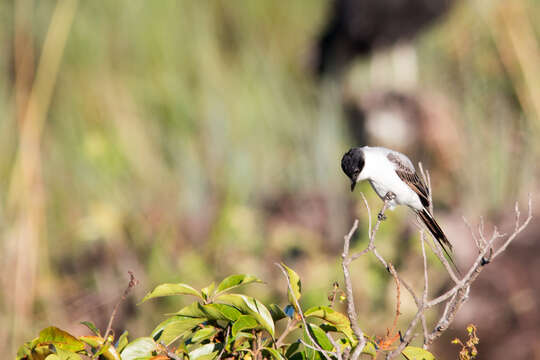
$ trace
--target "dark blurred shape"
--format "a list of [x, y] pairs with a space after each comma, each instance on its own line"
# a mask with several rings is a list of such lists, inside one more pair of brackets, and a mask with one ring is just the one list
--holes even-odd
[[408, 40], [447, 11], [455, 0], [335, 0], [332, 6], [331, 15], [327, 25], [318, 39], [314, 69], [317, 75], [321, 76], [327, 73], [339, 73], [345, 70], [347, 66], [355, 56], [368, 55], [373, 49], [389, 46], [401, 40]]
[[[366, 144], [382, 145], [408, 154], [416, 165], [416, 161], [420, 160], [436, 179], [444, 178], [452, 180], [461, 158], [460, 149], [463, 147], [456, 124], [455, 106], [446, 97], [433, 91], [408, 93], [391, 90], [372, 90], [362, 94], [347, 94], [344, 100], [344, 109], [351, 142], [354, 146]], [[451, 194], [451, 188], [444, 191], [439, 191], [437, 195], [446, 194]], [[455, 196], [449, 195], [449, 200]]]
[[[298, 194], [293, 194], [285, 192], [268, 196], [262, 200], [262, 208], [264, 215], [266, 232], [270, 234], [279, 228], [302, 229], [306, 234], [310, 234], [316, 238], [305, 239], [309, 243], [310, 251], [314, 248], [311, 242], [315, 240], [320, 242], [320, 245], [325, 252], [338, 255], [342, 247], [342, 245], [340, 237], [331, 235], [331, 228], [330, 217], [331, 205], [328, 198], [324, 194], [316, 192], [309, 192]], [[282, 249], [283, 253], [279, 256], [296, 260], [306, 254], [307, 249], [302, 247], [309, 244], [303, 243], [301, 239], [296, 239], [294, 243], [288, 245]], [[354, 203], [350, 197], [343, 205], [345, 217], [347, 222], [352, 222], [354, 218]]]
[[323, 195], [315, 193], [300, 194], [281, 193], [263, 200], [262, 206], [268, 228], [274, 227], [279, 223], [294, 224], [309, 229], [311, 229], [325, 237], [329, 234], [328, 213], [328, 206]]

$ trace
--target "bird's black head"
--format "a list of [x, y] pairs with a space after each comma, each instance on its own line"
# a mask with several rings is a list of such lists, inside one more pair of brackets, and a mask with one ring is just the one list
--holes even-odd
[[344, 154], [341, 161], [341, 165], [342, 169], [347, 176], [351, 179], [351, 191], [353, 191], [356, 184], [356, 181], [365, 164], [364, 154], [361, 148], [351, 148], [348, 152]]

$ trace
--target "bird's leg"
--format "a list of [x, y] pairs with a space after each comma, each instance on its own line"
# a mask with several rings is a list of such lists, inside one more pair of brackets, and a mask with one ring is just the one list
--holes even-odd
[[[383, 199], [386, 205], [387, 203], [388, 202], [393, 200], [397, 197], [396, 196], [393, 192], [387, 192]], [[383, 221], [387, 219], [388, 218], [384, 215], [383, 210], [384, 209], [387, 207], [385, 205], [385, 208], [381, 209], [381, 210], [378, 215], [378, 220]]]

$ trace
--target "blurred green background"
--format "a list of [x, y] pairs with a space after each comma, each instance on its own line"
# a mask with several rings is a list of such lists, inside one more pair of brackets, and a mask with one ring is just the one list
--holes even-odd
[[[356, 216], [366, 225], [367, 217], [358, 192], [352, 193], [339, 165], [342, 154], [356, 144], [343, 103], [377, 107], [367, 112], [368, 130], [379, 135], [377, 93], [397, 92], [416, 104], [424, 120], [406, 127], [416, 135], [414, 144], [395, 145], [371, 135], [370, 145], [390, 145], [411, 155], [413, 162], [422, 160], [432, 173], [437, 216], [457, 248], [458, 263], [466, 266], [475, 253], [461, 215], [476, 223], [483, 213], [488, 224], [511, 219], [512, 202], [538, 190], [540, 106], [540, 3], [534, 0], [492, 1], [457, 1], [446, 14], [408, 43], [357, 58], [342, 76], [317, 79], [312, 70], [317, 40], [330, 15], [330, 0], [290, 1], [47, 1], [19, 0], [0, 2], [0, 236], [1, 242], [0, 353], [14, 354], [15, 348], [49, 323], [82, 334], [78, 321], [92, 320], [104, 328], [111, 310], [128, 279], [128, 269], [141, 281], [134, 294], [123, 306], [115, 328], [127, 328], [134, 337], [149, 333], [164, 312], [176, 310], [183, 300], [135, 306], [144, 293], [160, 283], [177, 281], [200, 287], [234, 273], [253, 273], [269, 283], [249, 290], [254, 296], [285, 303], [286, 285], [274, 263], [284, 261], [302, 276], [306, 305], [324, 303], [335, 279], [341, 281], [339, 262], [342, 239]], [[394, 292], [392, 280], [371, 258], [355, 263], [357, 299], [365, 332], [383, 335], [393, 318]], [[411, 215], [402, 208], [389, 215], [377, 239], [382, 254], [399, 266], [397, 270], [414, 279], [421, 273], [418, 238]], [[442, 269], [432, 257], [434, 293], [446, 283]], [[368, 186], [363, 186], [374, 212], [380, 203]], [[404, 299], [403, 322], [412, 314], [413, 301]], [[480, 323], [473, 310], [456, 328], [467, 322]], [[355, 246], [366, 245], [364, 228]], [[381, 138], [399, 130], [393, 127], [383, 130]], [[534, 295], [539, 284], [528, 285]], [[479, 326], [480, 339], [488, 330]], [[528, 253], [537, 258], [537, 246]], [[401, 65], [396, 57], [413, 63]]]

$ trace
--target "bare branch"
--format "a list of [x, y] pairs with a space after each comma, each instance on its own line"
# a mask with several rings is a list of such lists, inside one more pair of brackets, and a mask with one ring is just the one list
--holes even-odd
[[394, 279], [396, 287], [396, 311], [394, 320], [393, 324], [393, 328], [392, 332], [395, 331], [395, 330], [397, 326], [397, 322], [400, 314], [400, 301], [401, 303], [400, 296], [400, 281], [398, 277], [397, 273], [393, 265], [390, 262], [389, 266], [390, 272]]
[[[301, 339], [300, 338], [299, 342], [306, 347], [311, 349], [317, 351], [321, 352], [325, 357], [329, 359], [329, 356], [336, 356], [337, 358], [337, 354], [332, 352], [327, 351], [322, 349], [317, 345], [317, 347], [315, 347], [306, 343], [306, 342]], [[315, 342], [314, 344], [316, 344]]]
[[[217, 360], [220, 360], [222, 356], [225, 351], [227, 343], [228, 343], [228, 339], [230, 334], [230, 326], [227, 326], [227, 330], [226, 331], [224, 343], [223, 342], [223, 347], [218, 355]], [[170, 357], [171, 357], [169, 352], [168, 355]], [[177, 360], [180, 360], [178, 357]]]
[[420, 235], [422, 254], [423, 259], [424, 279], [424, 289], [423, 293], [422, 302], [423, 304], [427, 302], [428, 294], [429, 283], [428, 279], [427, 260], [425, 249], [425, 234], [423, 230], [420, 231]]
[[355, 309], [354, 298], [350, 273], [349, 266], [352, 260], [349, 255], [350, 241], [358, 227], [358, 220], [356, 220], [348, 234], [344, 238], [344, 248], [342, 256], [342, 267], [344, 275], [345, 288], [347, 308], [347, 314], [353, 331], [359, 342], [351, 355], [351, 360], [357, 360], [365, 346], [366, 342], [363, 331], [358, 324], [357, 313]]
[[110, 343], [108, 340], [109, 335], [112, 330], [112, 325], [117, 313], [119, 307], [122, 302], [126, 300], [127, 297], [130, 292], [139, 282], [134, 276], [133, 271], [128, 271], [129, 277], [130, 275], [130, 280], [120, 299], [116, 303], [111, 314], [106, 331], [103, 337], [103, 343], [93, 357], [94, 358], [100, 353], [101, 349], [105, 346]]
[[337, 360], [343, 360], [342, 355], [343, 352], [340, 345], [339, 345], [331, 335], [330, 333], [326, 333], [326, 335], [328, 339], [337, 351], [335, 353], [337, 357]]
[[130, 280], [128, 284], [121, 297], [116, 304], [110, 317], [107, 328], [104, 337], [105, 341], [106, 340], [109, 334], [112, 329], [112, 325], [120, 304], [124, 301], [125, 301], [129, 293], [139, 282], [134, 276], [133, 272], [132, 271], [128, 271], [129, 277], [130, 275]]
[[[377, 251], [374, 241], [385, 213], [389, 206], [386, 198], [376, 223], [372, 226], [371, 211], [365, 195], [361, 194], [368, 213], [368, 234], [369, 242], [367, 247], [362, 251], [349, 255], [350, 241], [358, 227], [358, 220], [355, 221], [352, 228], [344, 238], [344, 250], [342, 256], [342, 261], [347, 299], [347, 315], [354, 333], [359, 340], [359, 345], [355, 348], [349, 360], [357, 360], [366, 343], [363, 332], [358, 325], [354, 302], [351, 277], [349, 267], [352, 261], [371, 251], [383, 266], [390, 272], [398, 284], [402, 284], [412, 296], [417, 306], [417, 311], [402, 337], [402, 343], [395, 349], [386, 355], [387, 360], [398, 356], [413, 339], [415, 335], [414, 330], [421, 322], [424, 339], [424, 348], [428, 348], [451, 324], [460, 308], [468, 299], [471, 285], [485, 267], [505, 250], [509, 245], [529, 224], [532, 218], [532, 201], [530, 195], [528, 203], [528, 217], [520, 224], [520, 213], [517, 203], [515, 209], [515, 220], [513, 232], [509, 235], [501, 234], [495, 226], [492, 235], [487, 240], [485, 232], [484, 218], [480, 219], [476, 235], [471, 225], [464, 219], [465, 223], [468, 227], [475, 245], [478, 249], [478, 255], [462, 279], [458, 278], [440, 249], [436, 244], [426, 240], [426, 233], [420, 229], [420, 235], [423, 263], [423, 272], [424, 280], [422, 296], [417, 296], [414, 290]], [[427, 244], [440, 259], [455, 284], [450, 289], [436, 298], [429, 300], [429, 279], [425, 244]], [[426, 319], [426, 311], [441, 303], [445, 303], [444, 311], [430, 332]], [[419, 164], [422, 175], [430, 188], [429, 174], [424, 171], [421, 164]], [[501, 246], [494, 250], [495, 243], [502, 238], [506, 238]], [[343, 358], [348, 360], [347, 348], [343, 353]], [[396, 318], [399, 313], [399, 303]]]
[[[424, 277], [424, 287], [422, 299], [422, 307], [424, 307], [426, 303], [428, 298], [429, 288], [429, 283], [427, 263], [427, 259], [425, 249], [425, 234], [423, 230], [421, 230], [420, 233], [421, 245], [423, 261]], [[424, 348], [427, 348], [426, 340], [428, 336], [428, 332], [426, 319], [424, 313], [422, 313], [421, 318], [422, 326], [424, 337]]]
[[516, 212], [515, 229], [514, 231], [499, 249], [493, 254], [493, 258], [497, 257], [501, 252], [505, 251], [508, 246], [528, 225], [533, 218], [532, 213], [532, 197], [529, 193], [528, 202], [528, 215], [526, 219], [520, 227], [519, 222], [519, 218], [520, 216], [519, 209], [516, 202], [516, 206], [515, 210]]
[[276, 348], [279, 349], [282, 345], [283, 347], [283, 342], [288, 334], [295, 328], [298, 323], [298, 319], [289, 319], [288, 323], [286, 328], [277, 340], [275, 344]]
[[431, 249], [436, 255], [439, 259], [445, 268], [451, 278], [456, 284], [460, 282], [460, 281], [457, 277], [454, 270], [451, 266], [446, 258], [442, 253], [440, 244], [433, 242], [427, 242], [428, 245]]
[[475, 244], [480, 252], [483, 246], [480, 241], [477, 237], [472, 226], [465, 217], [462, 217], [463, 222], [465, 223], [469, 230], [471, 234], [472, 239], [473, 239]]
[[367, 200], [363, 192], [361, 192], [361, 195], [367, 210], [368, 216], [368, 236], [370, 236], [372, 231], [372, 221], [371, 212], [368, 201]]

